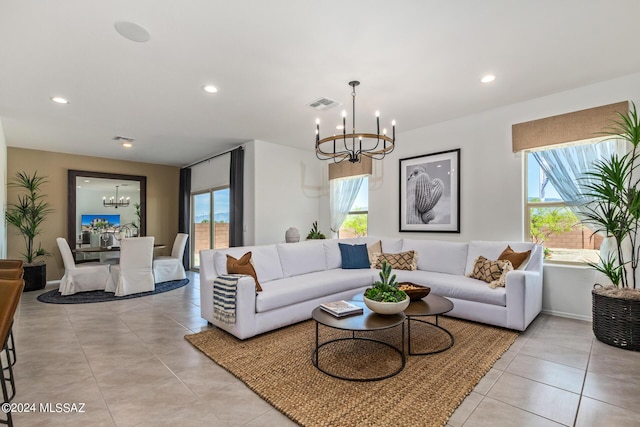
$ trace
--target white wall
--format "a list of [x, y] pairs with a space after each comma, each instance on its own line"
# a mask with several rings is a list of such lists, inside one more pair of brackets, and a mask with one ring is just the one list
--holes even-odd
[[[5, 137], [3, 131], [2, 123], [0, 120], [0, 204], [2, 207], [2, 217], [4, 220], [5, 217], [7, 201], [7, 192], [6, 188], [7, 180], [6, 172], [7, 156], [7, 149]], [[0, 228], [0, 258], [6, 258], [7, 253], [6, 246], [7, 248], [6, 227], [6, 221], [3, 220]]]
[[[479, 239], [494, 240], [524, 240], [523, 207], [523, 163], [521, 155], [513, 154], [511, 148], [511, 125], [518, 123], [626, 100], [640, 102], [640, 73], [621, 78], [583, 87], [488, 111], [478, 114], [398, 134], [396, 150], [381, 162], [385, 164], [376, 185], [371, 185], [369, 196], [369, 234], [378, 235], [466, 241]], [[461, 147], [461, 234], [433, 233], [400, 233], [398, 226], [398, 177], [399, 159]], [[590, 269], [559, 266], [545, 266], [543, 311], [590, 319], [590, 290], [593, 284], [593, 273]]]
[[[326, 198], [326, 191], [321, 180], [323, 163], [316, 159], [313, 152], [257, 140], [244, 144], [247, 151], [245, 157], [245, 180], [253, 179], [252, 185], [245, 183], [245, 245], [253, 244], [257, 245], [284, 242], [285, 232], [289, 227], [297, 227], [303, 240], [314, 221], [318, 221], [322, 197]], [[250, 218], [247, 212], [252, 212], [254, 217]], [[249, 206], [251, 198], [253, 203], [253, 209]], [[323, 227], [324, 219], [318, 223]]]

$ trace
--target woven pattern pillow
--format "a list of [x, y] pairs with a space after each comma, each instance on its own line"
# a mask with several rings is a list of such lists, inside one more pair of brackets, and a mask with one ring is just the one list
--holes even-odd
[[382, 267], [382, 262], [385, 261], [390, 264], [393, 269], [404, 270], [408, 270], [412, 271], [417, 269], [417, 255], [415, 251], [411, 250], [412, 251], [400, 252], [402, 253], [389, 254], [383, 253], [378, 256], [374, 268], [381, 269]]
[[518, 269], [525, 261], [531, 255], [531, 250], [523, 252], [516, 252], [508, 245], [506, 249], [499, 255], [498, 260], [506, 260], [510, 261], [514, 269]]
[[242, 274], [251, 276], [254, 278], [256, 285], [256, 291], [261, 292], [262, 289], [258, 280], [256, 272], [251, 259], [252, 252], [248, 252], [239, 259], [237, 259], [227, 254], [227, 273], [232, 274]]
[[510, 261], [506, 260], [499, 260], [493, 261], [479, 255], [474, 262], [474, 267], [472, 273], [467, 276], [469, 277], [487, 282], [491, 288], [504, 287], [506, 283], [506, 276], [508, 272], [513, 270], [513, 267]]

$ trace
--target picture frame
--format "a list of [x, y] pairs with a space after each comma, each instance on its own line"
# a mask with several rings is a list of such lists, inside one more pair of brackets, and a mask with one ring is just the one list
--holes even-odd
[[405, 158], [399, 160], [399, 232], [427, 232], [460, 233], [460, 149], [444, 151]]

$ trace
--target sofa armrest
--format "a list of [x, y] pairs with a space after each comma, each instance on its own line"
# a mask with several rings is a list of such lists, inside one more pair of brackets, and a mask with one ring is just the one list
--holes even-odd
[[255, 335], [256, 325], [256, 299], [255, 280], [250, 276], [243, 276], [238, 281], [236, 292], [236, 320], [234, 324], [227, 324], [214, 318], [213, 313], [213, 281], [216, 279], [204, 280], [201, 279], [200, 287], [201, 299], [200, 303], [201, 313], [201, 317], [216, 326], [242, 339]]
[[507, 328], [523, 331], [540, 312], [542, 307], [542, 273], [535, 271], [515, 270], [507, 273], [506, 281]]

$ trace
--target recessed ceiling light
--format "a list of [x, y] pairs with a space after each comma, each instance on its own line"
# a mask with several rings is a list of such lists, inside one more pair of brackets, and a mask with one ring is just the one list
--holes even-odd
[[494, 81], [496, 77], [494, 76], [496, 75], [489, 74], [487, 75], [486, 75], [481, 78], [481, 82], [484, 83], [489, 83]]
[[114, 23], [115, 30], [123, 37], [129, 40], [137, 42], [146, 42], [150, 40], [150, 34], [146, 29], [139, 25], [135, 23], [124, 21], [119, 21]]
[[60, 104], [67, 104], [70, 102], [66, 99], [61, 97], [51, 97], [50, 99], [54, 102]]
[[344, 126], [342, 125], [337, 125], [336, 128], [338, 130], [343, 130], [344, 128]]
[[121, 143], [122, 148], [131, 148], [133, 145], [134, 138], [118, 136], [117, 136], [113, 139]]
[[216, 93], [218, 90], [215, 86], [211, 85], [206, 85], [202, 88], [205, 92], [210, 93]]

